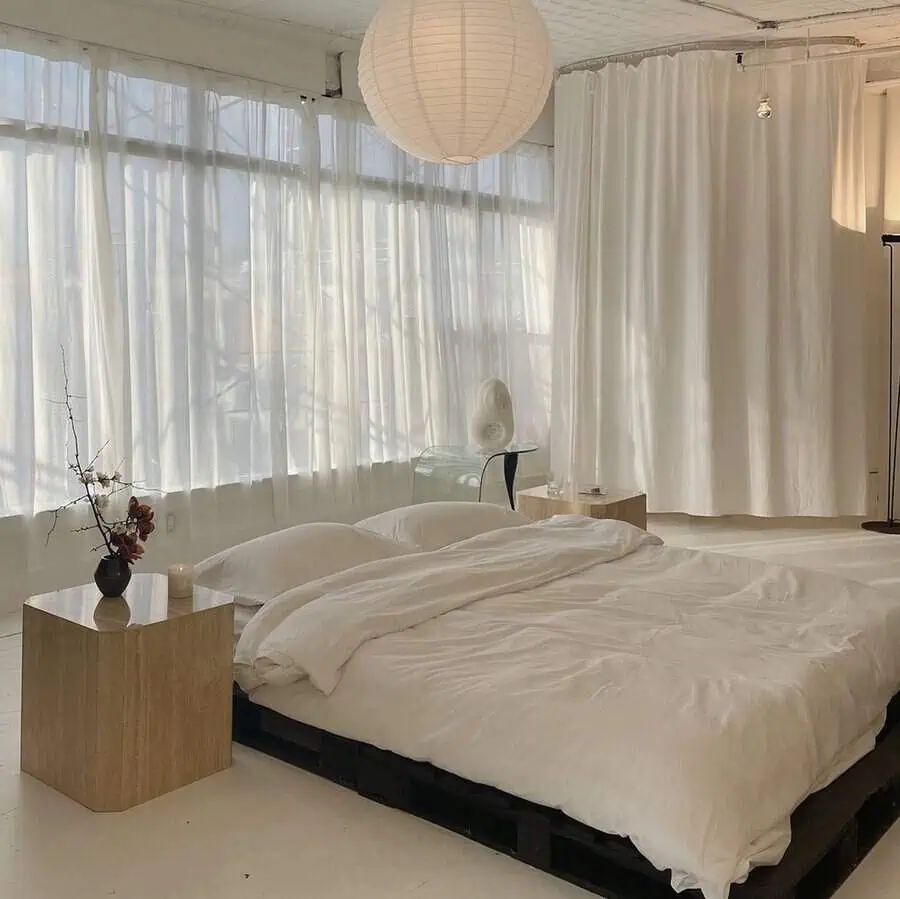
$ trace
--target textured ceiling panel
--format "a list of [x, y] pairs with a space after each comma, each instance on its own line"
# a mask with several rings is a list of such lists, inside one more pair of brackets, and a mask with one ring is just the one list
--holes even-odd
[[[753, 23], [677, 0], [536, 0], [551, 33], [557, 65], [563, 65], [583, 59], [641, 50], [686, 42], [757, 34]], [[900, 39], [900, 5], [894, 0], [716, 0], [746, 15], [758, 19], [786, 20], [837, 13], [855, 13], [874, 7], [895, 7], [893, 12], [816, 23], [798, 22], [783, 30], [782, 35], [794, 36], [810, 32], [814, 35], [854, 35], [868, 43]], [[378, 5], [378, 0], [180, 0], [190, 5], [223, 10], [252, 18], [291, 22], [323, 29], [351, 37], [361, 37]], [[171, 4], [172, 0], [138, 0], [142, 5]]]

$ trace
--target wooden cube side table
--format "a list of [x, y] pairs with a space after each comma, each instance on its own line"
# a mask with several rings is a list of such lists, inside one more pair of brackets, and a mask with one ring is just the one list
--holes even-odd
[[164, 575], [134, 575], [123, 599], [103, 600], [93, 584], [29, 599], [23, 610], [22, 665], [21, 769], [94, 811], [122, 811], [224, 769], [231, 764], [233, 608], [232, 597], [196, 586], [192, 599], [170, 599]]
[[646, 495], [637, 491], [619, 490], [610, 490], [606, 495], [598, 496], [579, 494], [570, 489], [561, 496], [549, 496], [546, 485], [518, 492], [518, 508], [521, 513], [532, 520], [540, 520], [563, 514], [575, 514], [598, 519], [615, 519], [627, 522], [646, 530], [647, 524]]

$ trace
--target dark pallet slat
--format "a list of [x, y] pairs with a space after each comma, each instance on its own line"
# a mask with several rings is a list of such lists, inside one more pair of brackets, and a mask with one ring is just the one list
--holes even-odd
[[[234, 711], [234, 740], [350, 788], [367, 798], [404, 811], [458, 833], [509, 856], [610, 899], [703, 899], [697, 890], [677, 894], [670, 888], [668, 872], [658, 871], [625, 839], [596, 831], [558, 812], [372, 746], [324, 732], [256, 705], [235, 686]], [[878, 747], [829, 787], [810, 797], [792, 817], [793, 841], [780, 865], [754, 870], [746, 883], [732, 887], [731, 899], [828, 899], [900, 815], [900, 718], [896, 699]]]

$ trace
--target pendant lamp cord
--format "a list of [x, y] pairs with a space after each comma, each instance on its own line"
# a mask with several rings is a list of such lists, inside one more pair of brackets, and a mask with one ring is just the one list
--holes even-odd
[[[894, 523], [894, 512], [895, 486], [897, 467], [898, 437], [900, 437], [900, 384], [896, 392], [896, 399], [894, 403], [894, 351], [894, 259], [893, 244], [889, 244], [889, 275], [890, 279], [889, 300], [889, 395], [888, 399], [889, 409], [889, 445], [888, 472], [887, 519], [888, 523]], [[891, 420], [893, 405], [893, 420]]]

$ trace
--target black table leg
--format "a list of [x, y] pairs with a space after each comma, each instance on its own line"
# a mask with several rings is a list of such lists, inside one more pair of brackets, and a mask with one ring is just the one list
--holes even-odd
[[518, 463], [518, 452], [507, 452], [504, 457], [504, 472], [507, 491], [511, 509], [515, 511], [515, 501], [514, 486]]

